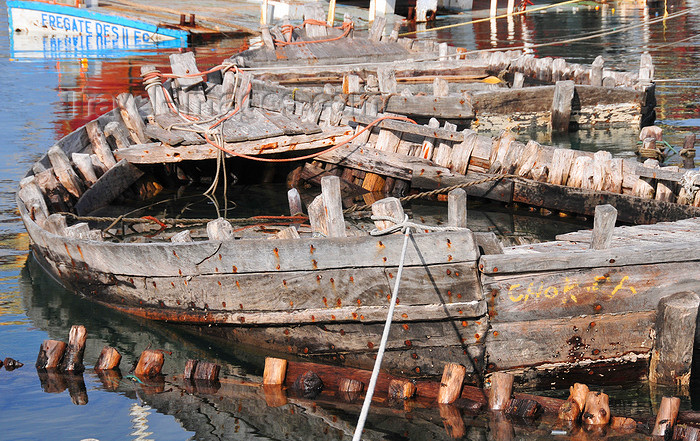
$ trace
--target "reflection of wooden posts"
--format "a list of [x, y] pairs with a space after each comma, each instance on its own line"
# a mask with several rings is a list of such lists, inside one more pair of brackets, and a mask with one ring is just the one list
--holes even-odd
[[279, 407], [287, 404], [287, 397], [285, 392], [280, 385], [272, 385], [268, 384], [263, 386], [263, 392], [265, 401], [268, 407]]
[[652, 436], [666, 436], [667, 433], [671, 433], [679, 412], [680, 404], [680, 399], [676, 397], [663, 397], [660, 405], [655, 424], [652, 432]]
[[100, 355], [95, 365], [95, 370], [107, 370], [118, 369], [118, 367], [122, 357], [120, 353], [114, 348], [109, 346], [105, 346], [102, 350]]
[[617, 210], [612, 206], [608, 204], [603, 205], [599, 205], [595, 207], [594, 226], [592, 234], [591, 249], [600, 250], [609, 248], [611, 241], [617, 217]]
[[448, 363], [444, 368], [443, 374], [438, 393], [437, 400], [438, 404], [449, 404], [454, 402], [460, 396], [466, 371], [465, 367], [456, 363]]
[[156, 350], [144, 350], [141, 355], [134, 371], [134, 374], [139, 377], [143, 377], [147, 378], [154, 377], [160, 374], [164, 361], [164, 355], [162, 351]]
[[84, 370], [83, 359], [87, 336], [87, 332], [85, 327], [81, 325], [73, 325], [69, 333], [69, 341], [62, 365], [62, 369], [66, 371], [82, 372]]
[[265, 360], [265, 364], [263, 376], [263, 384], [270, 385], [280, 385], [284, 384], [287, 366], [287, 360], [277, 358], [267, 357]]
[[454, 439], [462, 439], [466, 434], [466, 427], [460, 411], [457, 407], [449, 404], [438, 404], [439, 413], [448, 436]]
[[37, 373], [39, 378], [42, 390], [46, 393], [61, 393], [66, 390], [67, 387], [64, 375], [58, 372], [54, 369], [45, 370], [37, 369]]
[[607, 395], [601, 392], [589, 392], [586, 397], [586, 400], [582, 416], [582, 423], [592, 426], [606, 425], [609, 423], [610, 417], [609, 400]]
[[121, 373], [118, 368], [116, 369], [109, 369], [101, 370], [95, 369], [95, 372], [99, 379], [105, 390], [110, 391], [116, 391], [120, 384], [122, 377]]
[[491, 377], [491, 388], [489, 394], [489, 409], [497, 411], [501, 411], [505, 409], [511, 397], [514, 378], [512, 374], [501, 372], [494, 372]]
[[42, 344], [37, 358], [36, 367], [39, 369], [55, 369], [59, 366], [63, 359], [67, 344], [61, 341], [53, 340], [45, 340]]
[[71, 399], [72, 403], [76, 405], [84, 405], [88, 404], [88, 396], [86, 387], [82, 373], [66, 373], [65, 376], [67, 386]]
[[515, 439], [514, 429], [512, 424], [505, 414], [501, 412], [495, 412], [490, 414], [488, 424], [489, 426], [490, 440], [499, 441], [511, 441]]
[[649, 382], [652, 383], [669, 385], [688, 386], [690, 380], [696, 324], [700, 299], [696, 293], [690, 292], [682, 292], [661, 299], [657, 307], [656, 336], [650, 362]]

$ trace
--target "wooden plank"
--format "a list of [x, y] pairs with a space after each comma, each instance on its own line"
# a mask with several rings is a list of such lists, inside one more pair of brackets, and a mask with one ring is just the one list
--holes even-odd
[[486, 352], [489, 363], [493, 363], [492, 369], [496, 370], [546, 364], [551, 368], [553, 364], [575, 363], [587, 360], [598, 360], [637, 355], [643, 356], [651, 350], [652, 340], [649, 336], [655, 317], [655, 310], [617, 315], [603, 315], [595, 317], [578, 317], [563, 319], [550, 319], [508, 323], [493, 323], [486, 337]]
[[390, 154], [370, 147], [362, 146], [348, 145], [320, 155], [316, 159], [321, 161], [339, 165], [377, 174], [383, 176], [391, 177], [406, 180], [410, 180], [413, 168], [404, 164], [402, 160], [405, 156], [397, 154]]
[[[199, 134], [189, 131], [170, 129], [170, 127], [174, 125], [187, 126], [187, 123], [183, 119], [172, 113], [156, 115], [155, 119], [158, 125], [165, 130], [169, 130], [175, 135], [184, 139], [179, 143], [183, 145], [203, 144], [206, 141]], [[147, 142], [145, 141], [140, 143], [143, 144]]]
[[306, 133], [306, 129], [297, 123], [301, 121], [297, 118], [291, 118], [277, 112], [262, 110], [258, 110], [265, 118], [274, 124], [287, 135], [293, 135]]
[[177, 83], [176, 87], [181, 87], [185, 89], [190, 89], [194, 86], [203, 83], [203, 76], [191, 76], [199, 73], [200, 72], [197, 66], [195, 57], [193, 52], [185, 52], [183, 53], [176, 53], [169, 56], [172, 71], [173, 75], [184, 76], [176, 79]]
[[[352, 131], [345, 127], [335, 127], [314, 135], [281, 136], [258, 141], [247, 141], [236, 143], [225, 143], [226, 148], [241, 154], [254, 155], [302, 151], [328, 147], [345, 141], [350, 138]], [[119, 159], [125, 159], [134, 164], [147, 164], [180, 162], [186, 160], [196, 160], [215, 159], [218, 154], [218, 148], [208, 144], [173, 147], [165, 146], [159, 143], [137, 145], [115, 151], [115, 156]]]
[[78, 198], [83, 194], [84, 188], [83, 182], [78, 176], [72, 167], [66, 154], [58, 145], [54, 145], [49, 150], [47, 154], [56, 176], [59, 181], [67, 191], [77, 198]]
[[143, 119], [139, 113], [134, 97], [128, 93], [123, 93], [117, 96], [117, 103], [121, 117], [130, 134], [133, 141], [136, 142], [143, 143], [147, 141], [144, 133], [145, 125]]
[[174, 130], [171, 131], [163, 129], [163, 128], [156, 124], [149, 124], [145, 126], [144, 135], [151, 139], [157, 140], [164, 144], [168, 145], [173, 146], [180, 144], [184, 141], [183, 137], [178, 135]]
[[[299, 178], [303, 180], [320, 186], [322, 178], [326, 176], [332, 176], [332, 174], [322, 168], [309, 163], [305, 163]], [[364, 188], [351, 182], [341, 178], [340, 184], [341, 186], [341, 191], [345, 194], [356, 194], [360, 195], [368, 192]]]
[[103, 164], [108, 168], [110, 168], [116, 164], [116, 161], [109, 145], [108, 144], [104, 134], [100, 128], [97, 121], [91, 121], [85, 125], [85, 129], [92, 145], [94, 153], [95, 153]]
[[255, 109], [240, 112], [227, 120], [224, 124], [226, 130], [232, 128], [238, 132], [244, 133], [248, 140], [254, 140], [275, 137], [284, 135], [284, 131], [264, 117], [260, 111]]
[[73, 162], [78, 170], [82, 176], [87, 186], [91, 186], [97, 181], [97, 177], [89, 154], [77, 153], [73, 153], [72, 158]]
[[106, 206], [143, 175], [143, 172], [126, 161], [122, 159], [113, 167], [98, 179], [92, 187], [85, 192], [75, 205], [75, 211], [80, 215], [86, 215], [99, 208]]

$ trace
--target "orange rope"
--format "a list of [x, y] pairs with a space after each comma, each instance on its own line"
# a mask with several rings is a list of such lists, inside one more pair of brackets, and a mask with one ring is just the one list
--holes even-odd
[[[303, 22], [301, 26], [283, 25], [282, 30], [288, 41], [274, 39], [275, 45], [282, 47], [290, 45], [304, 45], [314, 43], [327, 42], [339, 40], [348, 36], [350, 32], [354, 27], [354, 23], [351, 21], [344, 22], [341, 26], [337, 27], [330, 26], [326, 22], [310, 19], [308, 19]], [[342, 35], [335, 37], [326, 39], [306, 41], [298, 41], [292, 42], [291, 40], [293, 29], [300, 28], [306, 24], [317, 25], [337, 29], [342, 29], [345, 31]]]

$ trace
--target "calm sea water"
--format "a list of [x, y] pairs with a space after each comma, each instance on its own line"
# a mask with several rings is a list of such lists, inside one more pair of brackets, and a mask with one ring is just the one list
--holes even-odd
[[[155, 399], [143, 394], [143, 390], [126, 379], [112, 392], [91, 372], [79, 378], [40, 379], [33, 365], [41, 342], [48, 338], [65, 340], [72, 324], [85, 324], [89, 333], [85, 364], [92, 365], [104, 344], [115, 346], [125, 355], [122, 364], [124, 375], [139, 353], [148, 346], [171, 351], [163, 372], [180, 373], [187, 358], [194, 357], [220, 361], [226, 375], [260, 374], [263, 354], [216, 346], [181, 335], [176, 329], [130, 318], [99, 307], [68, 293], [38, 270], [28, 258], [28, 239], [15, 209], [14, 194], [19, 180], [52, 143], [112, 105], [112, 97], [126, 90], [141, 94], [139, 68], [144, 63], [166, 66], [170, 49], [150, 49], [131, 52], [94, 52], [82, 57], [59, 52], [55, 43], [9, 40], [6, 10], [4, 1], [0, 2], [0, 125], [3, 136], [0, 154], [0, 359], [11, 357], [26, 363], [23, 368], [10, 372], [0, 369], [0, 440], [78, 440], [92, 438], [101, 440], [154, 439], [164, 440], [256, 438], [305, 439], [317, 437], [307, 425], [330, 428], [332, 437], [348, 436], [356, 416], [341, 409], [326, 409], [316, 414], [298, 403], [295, 415], [306, 415], [315, 422], [278, 415], [251, 398], [247, 407], [207, 402], [177, 408], [167, 394]], [[509, 21], [487, 22], [420, 34], [472, 49], [525, 46], [539, 56], [564, 56], [573, 62], [590, 63], [598, 54], [606, 58], [606, 66], [622, 69], [636, 69], [642, 51], [650, 50], [656, 63], [658, 120], [671, 144], [679, 145], [685, 135], [700, 128], [700, 38], [700, 2], [696, 0], [667, 7], [670, 14], [682, 9], [697, 8], [690, 14], [658, 23], [649, 22], [665, 13], [664, 5], [649, 9], [633, 4], [565, 7]], [[580, 228], [580, 224], [563, 223], [551, 217], [542, 219], [486, 205], [470, 210], [470, 222], [478, 229], [498, 231], [513, 244], [520, 238], [551, 238], [556, 232]], [[431, 415], [390, 423], [398, 415], [373, 417], [368, 426], [375, 434], [391, 433], [412, 438], [445, 438], [439, 415]], [[560, 143], [587, 150], [608, 149], [619, 155], [631, 155], [636, 139], [627, 131], [578, 132]], [[629, 414], [649, 412], [658, 394], [644, 385], [613, 392], [613, 405]], [[194, 48], [201, 66], [213, 65], [242, 46], [243, 41], [225, 41]], [[626, 30], [573, 44], [560, 43], [565, 39], [612, 29]], [[267, 195], [271, 189], [256, 189], [238, 193], [241, 213], [255, 208], [255, 202], [246, 201], [243, 196], [254, 190]], [[479, 12], [441, 18], [439, 24], [456, 23], [480, 17]], [[534, 133], [541, 142], [549, 142], [544, 133]], [[484, 422], [474, 421], [475, 437]], [[561, 42], [555, 46], [538, 47], [538, 43]], [[87, 394], [87, 405], [74, 404]], [[417, 205], [414, 210], [430, 210]]]

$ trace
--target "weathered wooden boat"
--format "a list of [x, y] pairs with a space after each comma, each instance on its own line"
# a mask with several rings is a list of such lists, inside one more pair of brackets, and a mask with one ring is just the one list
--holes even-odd
[[[494, 140], [471, 131], [457, 132], [455, 126], [416, 125], [405, 117], [373, 112], [373, 101], [367, 100], [359, 112], [344, 99], [305, 101], [292, 88], [287, 95], [259, 93], [268, 86], [229, 62], [200, 73], [191, 53], [171, 55], [173, 81], [162, 84], [163, 75], [151, 66], [142, 69], [150, 104], [123, 93], [118, 98], [118, 109], [87, 124], [54, 145], [21, 183], [16, 201], [39, 263], [67, 287], [92, 300], [133, 315], [185, 325], [193, 332], [276, 351], [323, 358], [365, 367], [373, 363], [401, 256], [402, 235], [369, 236], [362, 227], [345, 224], [341, 192], [366, 191], [404, 194], [410, 188], [464, 187], [472, 195], [592, 215], [596, 205], [607, 202], [617, 206], [620, 219], [636, 222], [682, 219], [698, 213], [695, 206], [630, 195], [649, 181], [648, 172], [602, 153], [592, 154], [517, 142], [508, 131]], [[644, 373], [653, 348], [660, 344], [656, 310], [675, 300], [666, 298], [694, 287], [697, 254], [693, 240], [673, 232], [677, 228], [691, 236], [699, 224], [694, 220], [658, 226], [660, 242], [645, 238], [622, 247], [600, 249], [585, 240], [550, 242], [525, 248], [504, 248], [490, 235], [476, 235], [467, 229], [465, 196], [455, 189], [451, 196], [449, 231], [428, 231], [432, 228], [416, 224], [405, 262], [400, 293], [384, 368], [413, 375], [437, 374], [444, 361], [463, 363], [473, 377], [495, 370], [520, 370], [526, 380], [533, 368], [539, 373], [591, 372], [631, 366]], [[152, 194], [169, 181], [188, 180], [188, 163], [210, 161], [213, 190], [230, 157], [292, 163], [292, 181], [309, 168], [321, 177], [322, 194], [307, 205], [310, 227], [295, 215], [303, 211], [295, 198], [282, 228], [235, 231], [227, 219], [157, 220], [159, 226], [138, 228], [151, 237], [123, 238], [119, 222], [144, 222], [119, 216], [94, 216], [118, 197]], [[405, 220], [397, 199], [375, 201], [373, 210], [394, 220], [376, 220], [381, 229]], [[682, 359], [671, 374], [654, 374], [659, 381], [687, 381], [688, 363]], [[668, 267], [687, 267], [685, 284], [670, 283]], [[692, 345], [695, 319], [676, 338]], [[302, 164], [308, 158], [331, 165], [324, 168]], [[697, 311], [695, 298], [685, 294], [681, 299]], [[239, 162], [239, 169], [250, 168], [250, 162]], [[206, 229], [186, 226], [207, 223]]]
[[248, 34], [256, 32], [216, 17], [197, 16], [195, 22], [195, 14], [181, 14], [178, 21], [177, 12], [167, 8], [131, 3], [110, 2], [97, 5], [98, 1], [72, 0], [62, 2], [35, 0], [12, 0], [7, 2], [10, 33], [23, 32], [45, 35], [61, 35], [75, 37], [71, 47], [81, 47], [85, 50], [138, 48], [150, 45], [165, 43], [166, 47], [186, 47], [191, 37], [202, 38], [220, 37], [225, 34], [238, 33]]

